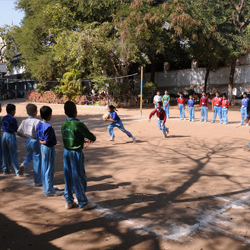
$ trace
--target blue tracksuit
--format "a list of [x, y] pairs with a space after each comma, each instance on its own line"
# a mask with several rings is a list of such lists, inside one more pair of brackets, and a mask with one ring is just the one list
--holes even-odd
[[38, 140], [45, 141], [48, 143], [45, 145], [41, 144], [41, 155], [42, 161], [41, 161], [43, 189], [46, 196], [47, 195], [55, 193], [55, 191], [53, 187], [54, 174], [55, 160], [55, 150], [54, 146], [58, 143], [57, 142], [54, 130], [50, 124], [46, 121], [42, 121], [37, 124], [36, 131], [37, 131], [36, 136]]
[[110, 138], [114, 138], [115, 137], [113, 132], [113, 128], [116, 127], [120, 129], [120, 130], [126, 134], [127, 134], [127, 136], [131, 138], [132, 137], [133, 137], [131, 133], [125, 129], [121, 120], [117, 113], [114, 111], [110, 113], [110, 118], [115, 121], [113, 122], [108, 126], [108, 130], [110, 135]]
[[249, 100], [249, 98], [243, 98], [242, 100], [241, 115], [241, 120], [240, 124], [243, 124], [245, 119], [247, 118], [247, 108]]
[[15, 171], [16, 175], [19, 175], [19, 171], [20, 165], [19, 167], [18, 157], [17, 142], [15, 132], [17, 131], [18, 127], [17, 121], [14, 117], [9, 114], [2, 118], [2, 126], [3, 132], [2, 145], [3, 165], [3, 169], [4, 173], [6, 173], [10, 172], [11, 162]]
[[194, 109], [195, 101], [194, 99], [189, 99], [187, 103], [187, 104], [189, 108], [189, 121], [194, 121], [195, 119]]

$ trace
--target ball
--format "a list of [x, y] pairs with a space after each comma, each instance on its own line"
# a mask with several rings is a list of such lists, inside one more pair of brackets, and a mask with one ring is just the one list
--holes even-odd
[[103, 120], [108, 119], [109, 115], [105, 114], [103, 116]]

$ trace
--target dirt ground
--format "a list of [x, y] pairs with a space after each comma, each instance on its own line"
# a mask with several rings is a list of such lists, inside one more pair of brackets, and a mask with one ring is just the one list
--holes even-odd
[[[143, 117], [139, 117], [139, 109], [119, 109], [118, 113], [121, 117], [126, 128], [136, 136], [137, 140], [135, 144], [119, 130], [115, 129], [116, 141], [108, 142], [109, 137], [107, 129], [108, 123], [102, 122], [102, 115], [107, 112], [103, 109], [78, 106], [79, 120], [84, 122], [97, 137], [97, 141], [84, 150], [86, 158], [86, 170], [88, 177], [88, 190], [87, 195], [90, 201], [96, 202], [98, 206], [96, 210], [82, 212], [77, 208], [65, 211], [63, 197], [45, 198], [41, 187], [33, 187], [33, 176], [32, 163], [26, 170], [31, 176], [27, 178], [18, 178], [13, 175], [8, 176], [0, 175], [0, 250], [42, 249], [51, 250], [61, 249], [65, 250], [134, 249], [209, 250], [250, 250], [250, 185], [249, 166], [250, 152], [243, 151], [250, 138], [248, 126], [237, 127], [240, 120], [240, 107], [230, 108], [228, 125], [205, 123], [199, 123], [200, 113], [196, 107], [196, 122], [179, 121], [177, 107], [171, 107], [170, 112], [171, 118], [166, 122], [171, 132], [166, 139], [162, 139], [162, 132], [158, 130], [157, 119], [153, 119], [148, 124], [148, 114], [152, 109], [143, 109]], [[62, 105], [51, 105], [53, 112], [52, 124], [55, 128], [58, 141], [56, 148], [56, 167], [54, 184], [64, 189], [61, 125], [66, 118], [64, 114]], [[27, 116], [25, 110], [26, 103], [18, 101], [16, 118], [19, 123]], [[19, 159], [20, 163], [24, 160], [26, 152], [24, 139], [18, 138]], [[5, 116], [5, 105], [1, 115]], [[210, 110], [209, 122], [213, 116]]]

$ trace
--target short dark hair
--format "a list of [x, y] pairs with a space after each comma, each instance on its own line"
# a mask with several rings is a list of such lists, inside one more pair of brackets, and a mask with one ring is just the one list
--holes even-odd
[[227, 96], [224, 92], [223, 97], [227, 97]]
[[117, 111], [116, 107], [112, 105], [107, 106], [113, 111]]
[[180, 95], [183, 95], [183, 92], [180, 92]]
[[13, 104], [7, 104], [6, 109], [7, 114], [11, 114], [12, 112], [16, 110], [16, 106]]
[[163, 102], [162, 101], [158, 101], [160, 102], [156, 102], [162, 107], [163, 106]]
[[[243, 95], [247, 95], [247, 92], [244, 92]], [[1, 104], [0, 103], [0, 105], [1, 105]]]
[[206, 94], [206, 92], [204, 91], [201, 92]]
[[64, 105], [64, 108], [65, 114], [69, 117], [73, 118], [75, 115], [77, 111], [76, 106], [76, 104], [71, 101], [67, 101]]
[[215, 93], [220, 95], [220, 92], [218, 91]]
[[45, 120], [47, 120], [52, 113], [52, 109], [48, 106], [43, 106], [42, 108], [41, 106], [40, 112], [41, 118]]
[[36, 111], [37, 113], [37, 106], [33, 104], [27, 104], [26, 109], [27, 113], [29, 116], [33, 116]]

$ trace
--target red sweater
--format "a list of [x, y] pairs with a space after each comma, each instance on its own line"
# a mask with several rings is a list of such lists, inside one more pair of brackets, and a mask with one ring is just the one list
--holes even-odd
[[156, 113], [158, 118], [160, 119], [158, 120], [163, 120], [164, 124], [166, 121], [166, 114], [165, 110], [161, 109], [160, 110], [156, 109], [152, 111], [149, 116], [149, 118], [150, 120], [152, 116]]
[[186, 101], [184, 97], [181, 98], [180, 96], [177, 101], [179, 104], [185, 104]]
[[213, 101], [212, 102], [213, 106], [217, 106], [217, 107], [222, 105], [222, 98], [220, 97], [214, 97]]
[[203, 95], [200, 100], [200, 107], [205, 106], [205, 107], [209, 107], [209, 100], [207, 96], [203, 97]]
[[228, 100], [223, 100], [222, 103], [222, 108], [228, 108], [228, 107], [230, 104]]

